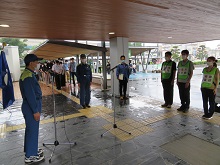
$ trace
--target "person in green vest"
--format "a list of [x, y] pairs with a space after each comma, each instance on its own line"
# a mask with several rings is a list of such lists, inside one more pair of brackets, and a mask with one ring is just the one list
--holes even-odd
[[[218, 61], [212, 56], [211, 56], [207, 58], [207, 63], [208, 67], [205, 67], [202, 72], [203, 73], [203, 77], [201, 85], [201, 89], [203, 102], [204, 115], [201, 117], [204, 119], [211, 119], [215, 111], [215, 98], [219, 81], [219, 70], [216, 63]], [[209, 103], [209, 109], [208, 106], [208, 101]]]
[[170, 108], [173, 103], [173, 93], [174, 83], [176, 72], [176, 64], [175, 62], [171, 60], [172, 53], [168, 51], [168, 52], [165, 53], [165, 59], [166, 61], [162, 63], [161, 72], [161, 80], [163, 88], [164, 99], [165, 103], [162, 105], [160, 106]]
[[181, 107], [176, 110], [181, 111], [185, 113], [188, 112], [190, 104], [190, 82], [193, 75], [194, 65], [192, 61], [188, 60], [189, 52], [188, 50], [182, 50], [181, 54], [182, 58], [182, 62], [181, 60], [178, 64], [177, 80], [177, 84], [179, 89], [179, 94], [181, 102]]

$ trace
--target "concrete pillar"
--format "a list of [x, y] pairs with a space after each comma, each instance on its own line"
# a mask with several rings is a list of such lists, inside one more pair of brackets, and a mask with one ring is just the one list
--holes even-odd
[[[125, 55], [125, 60], [127, 64], [129, 63], [128, 50], [128, 38], [121, 37], [117, 37], [115, 38], [111, 38], [110, 41], [110, 60], [111, 68], [115, 67], [116, 66], [121, 63], [120, 58], [121, 55]], [[112, 83], [111, 90], [112, 95], [113, 93], [113, 83], [114, 85], [114, 92], [116, 96], [119, 96], [119, 82], [116, 77], [116, 68], [114, 71], [114, 79], [113, 81], [113, 76], [111, 73], [111, 85]], [[129, 93], [129, 85], [128, 83], [127, 92], [127, 96]]]
[[12, 77], [13, 81], [19, 81], [20, 75], [21, 74], [20, 69], [20, 61], [19, 57], [18, 46], [7, 46], [3, 48], [5, 49], [4, 50], [6, 57], [6, 61], [7, 59], [8, 64]]

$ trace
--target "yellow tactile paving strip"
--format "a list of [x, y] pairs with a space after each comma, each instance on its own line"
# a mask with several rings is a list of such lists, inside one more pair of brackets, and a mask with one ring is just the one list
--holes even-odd
[[162, 120], [173, 117], [174, 116], [178, 115], [178, 112], [174, 111], [170, 111], [172, 112], [168, 112], [164, 114], [151, 118], [146, 119], [144, 122], [148, 123], [146, 124], [151, 124], [159, 121]]
[[[110, 109], [103, 106], [96, 106], [89, 108], [80, 110], [80, 113], [73, 114], [64, 116], [56, 117], [56, 121], [60, 121], [65, 120], [82, 116], [87, 116], [85, 117], [91, 118], [97, 116], [104, 116], [109, 114], [107, 113], [111, 113], [114, 112]], [[6, 132], [14, 131], [16, 130], [23, 129], [25, 128], [25, 124], [21, 124], [13, 126], [7, 126], [6, 124], [2, 124], [1, 126], [0, 124], [0, 138], [2, 138], [4, 137]], [[60, 93], [64, 95], [69, 98], [75, 102], [79, 104], [79, 99], [73, 96], [62, 90], [58, 90], [55, 88], [54, 87], [54, 92], [55, 94]], [[43, 82], [40, 83], [41, 87], [43, 86], [43, 88], [49, 89], [50, 93], [46, 92], [48, 91], [42, 90], [45, 96], [46, 95], [52, 95], [51, 88], [46, 87], [45, 83], [41, 83]], [[54, 118], [49, 118], [51, 119], [44, 119], [40, 121], [40, 124], [44, 124], [51, 123], [54, 121]], [[49, 87], [52, 87], [50, 84]]]
[[[200, 119], [203, 114], [202, 112], [194, 110], [191, 110], [187, 113], [178, 112], [171, 109], [171, 110], [166, 109], [168, 110], [165, 113], [155, 117], [148, 118], [142, 121], [136, 121], [132, 119], [127, 119], [123, 120], [115, 119], [115, 121], [118, 127], [113, 129], [114, 117], [109, 113], [113, 113], [113, 110], [103, 106], [95, 106], [93, 107], [79, 110], [79, 113], [64, 116], [58, 117], [56, 117], [56, 121], [60, 121], [69, 119], [82, 116], [85, 116], [89, 118], [98, 117], [100, 117], [104, 119], [109, 122], [110, 122], [110, 124], [104, 125], [103, 128], [111, 131], [108, 131], [119, 139], [123, 141], [129, 140], [149, 132], [153, 131], [154, 130], [147, 125], [178, 115], [186, 115], [195, 118]], [[6, 132], [14, 131], [16, 130], [23, 129], [25, 128], [25, 124], [15, 125], [17, 126], [7, 126], [6, 124], [2, 124], [1, 126], [0, 124], [0, 138], [4, 138]], [[54, 92], [55, 94], [60, 93], [64, 95], [69, 98], [75, 102], [79, 104], [79, 99], [73, 96], [67, 92], [63, 90], [61, 91], [54, 88]], [[51, 88], [47, 87], [44, 83], [41, 83], [41, 87], [45, 89], [41, 90], [43, 91], [43, 95], [51, 95], [52, 93]], [[209, 122], [215, 124], [220, 125], [220, 116], [213, 116], [213, 119], [204, 121]], [[52, 118], [48, 119], [41, 120], [41, 124], [44, 124], [51, 123], [55, 120]], [[153, 105], [157, 106], [161, 104], [157, 101], [149, 100], [148, 98], [147, 102], [151, 101], [150, 102], [150, 104], [155, 104]], [[145, 98], [140, 98], [142, 99], [138, 101], [144, 101], [146, 102]], [[131, 133], [131, 135], [123, 131], [121, 130], [124, 130]], [[52, 87], [51, 85], [48, 86]], [[19, 94], [18, 97], [20, 97]], [[175, 106], [172, 107], [175, 108]], [[18, 85], [17, 83], [16, 86]]]
[[[113, 123], [102, 126], [107, 130], [111, 130], [109, 132], [114, 135], [121, 140], [124, 141], [132, 139], [135, 137], [142, 135], [148, 132], [153, 131], [153, 129], [149, 127], [146, 126], [146, 123], [137, 121], [130, 119], [124, 119], [126, 120], [117, 121], [116, 124], [118, 128], [113, 128]], [[123, 130], [128, 131], [127, 132], [121, 131]], [[128, 132], [131, 133], [131, 134], [126, 133]], [[119, 127], [120, 129], [118, 129]], [[120, 130], [121, 128], [122, 130]]]

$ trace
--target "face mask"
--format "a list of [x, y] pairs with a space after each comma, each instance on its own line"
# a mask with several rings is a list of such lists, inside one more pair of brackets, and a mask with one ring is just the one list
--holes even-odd
[[169, 57], [165, 57], [165, 60], [168, 61], [171, 59]]
[[182, 55], [182, 59], [184, 60], [188, 58], [187, 57], [186, 55]]
[[86, 63], [86, 59], [81, 59], [82, 64], [83, 63]]
[[126, 60], [121, 60], [122, 63], [126, 62], [124, 61]]
[[207, 62], [208, 67], [209, 66], [213, 66], [213, 62]]

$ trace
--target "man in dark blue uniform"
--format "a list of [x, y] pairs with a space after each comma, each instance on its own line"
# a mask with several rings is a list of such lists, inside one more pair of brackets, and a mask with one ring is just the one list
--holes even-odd
[[80, 88], [80, 103], [83, 108], [90, 107], [89, 102], [90, 104], [90, 87], [92, 80], [92, 72], [90, 67], [86, 62], [86, 56], [85, 54], [81, 54], [80, 57], [81, 63], [77, 66], [76, 70], [76, 74], [78, 83], [78, 87]]
[[35, 68], [37, 67], [38, 61], [43, 59], [39, 59], [36, 55], [32, 54], [28, 54], [24, 59], [25, 65], [26, 63], [26, 67], [25, 69], [21, 75], [19, 82], [20, 89], [23, 100], [22, 107], [22, 111], [25, 121], [26, 126], [25, 131], [24, 147], [25, 157], [25, 162], [28, 163], [34, 162], [38, 162], [44, 159], [43, 152], [43, 150], [39, 149], [38, 148], [38, 141], [39, 129], [40, 115], [42, 107], [42, 92], [39, 84], [34, 73]]
[[[119, 81], [119, 86], [120, 98], [121, 100], [126, 99], [127, 99], [126, 94], [127, 89], [127, 85], [129, 78], [130, 74], [130, 70], [129, 65], [125, 63], [125, 57], [123, 54], [120, 58], [121, 62], [122, 63], [117, 66], [116, 74], [117, 78]], [[122, 87], [123, 89], [123, 95], [122, 92]]]

